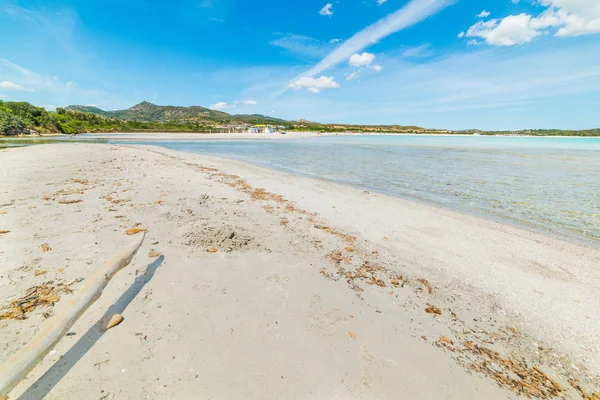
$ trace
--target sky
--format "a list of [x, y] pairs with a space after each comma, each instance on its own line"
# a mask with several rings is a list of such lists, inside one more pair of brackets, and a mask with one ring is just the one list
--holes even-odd
[[429, 128], [507, 130], [538, 128], [579, 129], [600, 128], [600, 0], [259, 0], [103, 0], [52, 0], [36, 1], [0, 0], [0, 101], [26, 101], [50, 109], [73, 104], [93, 105], [106, 110], [125, 109], [145, 100], [162, 105], [199, 105], [235, 114], [258, 113], [291, 120], [304, 119], [326, 123], [387, 124], [416, 125]]

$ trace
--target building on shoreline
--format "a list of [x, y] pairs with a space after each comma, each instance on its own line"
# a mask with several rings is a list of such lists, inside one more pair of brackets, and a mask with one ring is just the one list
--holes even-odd
[[259, 124], [255, 125], [251, 126], [253, 127], [248, 128], [248, 133], [267, 133], [265, 134], [273, 133], [277, 132], [277, 127], [272, 126], [263, 124]]

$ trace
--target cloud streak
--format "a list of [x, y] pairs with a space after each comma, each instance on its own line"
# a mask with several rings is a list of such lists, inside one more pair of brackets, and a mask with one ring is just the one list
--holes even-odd
[[27, 88], [26, 88], [20, 85], [13, 83], [9, 81], [4, 81], [0, 82], [0, 88], [18, 91], [27, 92], [32, 92], [35, 90]]
[[416, 24], [425, 19], [437, 13], [443, 9], [453, 4], [457, 0], [412, 0], [407, 5], [395, 12], [386, 16], [373, 24], [358, 32], [330, 53], [321, 61], [313, 67], [304, 73], [292, 80], [295, 81], [304, 77], [311, 77], [324, 71], [340, 63], [349, 59], [349, 57], [385, 37]]

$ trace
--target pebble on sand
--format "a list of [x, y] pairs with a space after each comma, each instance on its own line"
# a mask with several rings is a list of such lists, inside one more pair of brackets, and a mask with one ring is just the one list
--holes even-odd
[[106, 327], [106, 329], [110, 329], [114, 327], [122, 322], [124, 318], [123, 317], [121, 314], [114, 314], [111, 318], [109, 322]]

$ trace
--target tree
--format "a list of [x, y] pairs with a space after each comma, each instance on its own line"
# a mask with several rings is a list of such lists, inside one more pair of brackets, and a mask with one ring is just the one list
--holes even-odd
[[0, 108], [0, 135], [17, 135], [24, 132], [25, 128], [25, 123], [22, 118], [14, 114], [8, 110]]

